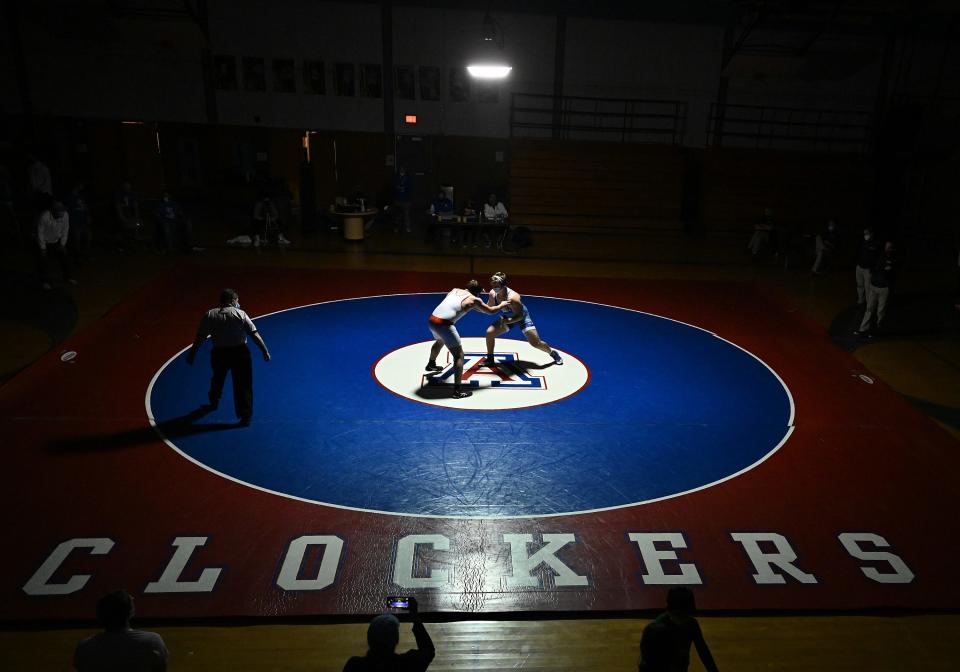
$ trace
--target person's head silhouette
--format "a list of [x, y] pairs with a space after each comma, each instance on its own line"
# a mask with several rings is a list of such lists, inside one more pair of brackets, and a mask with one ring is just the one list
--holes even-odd
[[373, 618], [368, 627], [367, 636], [368, 645], [372, 653], [381, 654], [389, 654], [393, 653], [399, 641], [399, 620], [393, 614], [381, 614]]
[[696, 611], [696, 605], [693, 592], [687, 587], [683, 586], [677, 586], [670, 589], [667, 596], [667, 609], [672, 619], [677, 620], [692, 617]]
[[106, 594], [97, 602], [97, 617], [102, 626], [109, 631], [127, 629], [134, 612], [133, 598], [124, 590], [118, 590]]

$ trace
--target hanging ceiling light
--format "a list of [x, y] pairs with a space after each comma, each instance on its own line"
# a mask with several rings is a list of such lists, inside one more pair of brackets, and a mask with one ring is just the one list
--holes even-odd
[[490, 14], [488, 9], [484, 17], [482, 27], [482, 39], [481, 54], [466, 67], [471, 77], [485, 79], [501, 79], [507, 77], [513, 68], [506, 61], [503, 51], [504, 42], [502, 28]]

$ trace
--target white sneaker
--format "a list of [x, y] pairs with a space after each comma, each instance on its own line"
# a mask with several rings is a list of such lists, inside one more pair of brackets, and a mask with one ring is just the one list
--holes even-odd
[[281, 233], [278, 237], [278, 244], [283, 245], [289, 245], [291, 244], [289, 240]]

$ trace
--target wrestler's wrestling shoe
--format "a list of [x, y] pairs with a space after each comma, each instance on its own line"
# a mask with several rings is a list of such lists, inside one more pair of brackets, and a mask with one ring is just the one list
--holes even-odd
[[561, 356], [556, 350], [552, 350], [550, 354], [556, 365], [563, 365], [563, 361]]
[[472, 396], [472, 391], [466, 391], [459, 389], [455, 389], [452, 394], [453, 399], [459, 399], [468, 397]]
[[444, 367], [439, 365], [434, 362], [428, 362], [425, 368], [425, 371], [436, 372], [442, 371]]
[[479, 361], [479, 366], [491, 367], [497, 365], [496, 357], [486, 356]]

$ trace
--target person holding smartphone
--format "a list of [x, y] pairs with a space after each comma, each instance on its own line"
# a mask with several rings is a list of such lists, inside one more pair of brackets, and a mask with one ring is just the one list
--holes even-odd
[[343, 668], [344, 672], [371, 672], [375, 671], [420, 672], [426, 671], [435, 656], [435, 647], [419, 615], [416, 599], [412, 596], [405, 598], [388, 598], [388, 606], [397, 609], [404, 609], [410, 614], [413, 625], [412, 630], [418, 647], [401, 654], [395, 652], [399, 639], [400, 622], [395, 615], [387, 613], [376, 616], [369, 625], [367, 633], [368, 651], [364, 657], [355, 656], [350, 658]]

